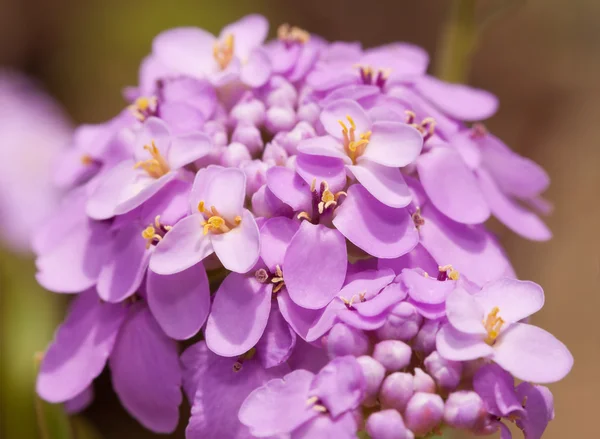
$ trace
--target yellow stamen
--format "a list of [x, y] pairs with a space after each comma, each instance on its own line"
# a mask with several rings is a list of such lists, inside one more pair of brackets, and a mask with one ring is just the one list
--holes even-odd
[[338, 119], [338, 122], [342, 128], [344, 149], [354, 164], [356, 164], [356, 159], [363, 154], [369, 142], [372, 132], [370, 131], [360, 134], [358, 140], [356, 137], [356, 125], [352, 117], [348, 115], [346, 118], [350, 126], [349, 128], [344, 121]]
[[82, 156], [81, 157], [80, 159], [82, 164], [87, 166], [92, 164], [94, 161], [94, 160], [90, 155], [86, 154]]
[[216, 41], [213, 46], [213, 56], [220, 68], [222, 70], [226, 69], [232, 60], [234, 55], [234, 34], [227, 34], [222, 42]]
[[230, 228], [226, 225], [225, 221], [222, 217], [218, 216], [212, 216], [202, 224], [204, 226], [203, 231], [204, 235], [208, 234], [209, 231], [212, 231], [216, 233], [224, 233], [230, 231]]
[[498, 336], [501, 329], [505, 322], [501, 317], [497, 317], [500, 310], [499, 307], [494, 307], [487, 316], [487, 317], [483, 322], [485, 328], [487, 332], [487, 337], [485, 340], [485, 342], [491, 345], [493, 344]]
[[150, 145], [145, 145], [144, 150], [148, 151], [152, 158], [144, 161], [139, 161], [134, 165], [134, 169], [140, 168], [147, 172], [150, 177], [157, 179], [163, 176], [169, 172], [170, 168], [164, 157], [161, 154], [153, 140]]
[[458, 271], [454, 269], [452, 265], [446, 265], [444, 266], [439, 266], [438, 268], [440, 272], [446, 272], [447, 277], [452, 280], [458, 280], [460, 276], [460, 274]]
[[242, 221], [242, 217], [238, 215], [234, 217], [233, 222], [227, 221], [218, 211], [215, 206], [211, 206], [208, 210], [204, 200], [200, 200], [197, 207], [199, 212], [203, 214], [206, 219], [201, 224], [203, 227], [203, 233], [206, 235], [210, 231], [217, 234], [229, 232], [232, 229], [240, 225]]
[[139, 121], [143, 122], [147, 118], [150, 113], [154, 113], [156, 109], [157, 105], [157, 97], [138, 97], [133, 104], [128, 107], [132, 113]]
[[293, 27], [286, 23], [280, 25], [277, 31], [278, 40], [290, 43], [298, 43], [303, 44], [307, 43], [310, 39], [310, 33], [298, 27], [294, 26]]
[[197, 208], [200, 213], [204, 213], [205, 211], [205, 203], [204, 201], [200, 201]]
[[297, 219], [302, 220], [304, 219], [310, 221], [308, 222], [312, 221], [312, 219], [310, 215], [306, 212], [305, 211], [301, 212], [297, 215]]
[[153, 225], [152, 223], [141, 232], [142, 237], [147, 241], [146, 246], [147, 250], [151, 245], [156, 244], [154, 241], [161, 241], [165, 233], [173, 228], [170, 226], [161, 224], [160, 219], [160, 215], [156, 215]]

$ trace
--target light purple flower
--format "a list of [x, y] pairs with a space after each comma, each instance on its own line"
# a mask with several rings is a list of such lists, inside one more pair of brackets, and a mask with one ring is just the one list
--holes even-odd
[[337, 158], [343, 161], [349, 175], [354, 177], [378, 200], [391, 207], [404, 207], [410, 203], [410, 193], [399, 169], [413, 162], [421, 151], [423, 142], [421, 134], [414, 128], [401, 122], [383, 121], [372, 122], [368, 114], [354, 101], [343, 99], [331, 103], [323, 109], [320, 119], [328, 136], [314, 138], [302, 141], [298, 148], [301, 153]]
[[260, 47], [268, 34], [268, 23], [264, 17], [254, 14], [245, 17], [223, 28], [218, 38], [200, 28], [178, 28], [166, 31], [158, 35], [153, 41], [153, 53], [160, 62], [176, 73], [208, 80], [217, 87], [225, 85], [239, 79], [245, 84], [252, 87], [258, 87], [264, 84], [269, 78], [271, 69], [268, 54]]
[[252, 213], [243, 207], [245, 198], [245, 176], [242, 170], [212, 166], [198, 172], [192, 190], [190, 201], [190, 210], [194, 213], [175, 224], [172, 228], [158, 244], [150, 260], [150, 269], [156, 273], [165, 275], [177, 273], [198, 263], [214, 252], [225, 268], [240, 273], [244, 273], [251, 269], [257, 261], [259, 256], [260, 240], [259, 231]]
[[573, 358], [565, 346], [553, 336], [542, 329], [535, 326], [519, 322], [539, 310], [543, 306], [544, 298], [542, 289], [534, 283], [509, 279], [502, 279], [486, 285], [481, 291], [473, 295], [458, 287], [447, 299], [446, 306], [449, 323], [443, 327], [437, 335], [437, 350], [442, 357], [455, 361], [461, 361], [479, 358], [489, 358], [519, 379], [542, 383], [554, 382], [563, 378], [571, 370]]
[[93, 219], [100, 220], [126, 213], [141, 205], [162, 189], [170, 181], [179, 177], [181, 167], [201, 158], [210, 153], [212, 146], [211, 142], [205, 134], [198, 132], [177, 136], [172, 136], [169, 127], [160, 119], [152, 117], [146, 120], [133, 145], [133, 159], [123, 161], [101, 176], [100, 181], [91, 194], [86, 207], [87, 214]]

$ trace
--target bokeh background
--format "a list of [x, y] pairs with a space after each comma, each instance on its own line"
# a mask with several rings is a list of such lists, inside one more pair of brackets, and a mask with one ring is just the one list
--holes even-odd
[[[600, 144], [600, 3], [596, 0], [477, 0], [481, 18], [494, 11], [480, 35], [467, 80], [500, 96], [501, 110], [486, 125], [516, 150], [543, 165], [552, 177], [552, 185], [546, 195], [556, 208], [547, 221], [555, 236], [549, 243], [530, 243], [492, 224], [500, 236], [520, 277], [543, 284], [548, 304], [532, 320], [552, 332], [572, 349], [576, 362], [572, 372], [563, 382], [553, 385], [557, 416], [543, 437], [551, 439], [599, 437], [596, 414], [600, 383]], [[444, 0], [389, 0], [367, 1], [349, 0], [255, 1], [225, 0], [0, 0], [0, 67], [12, 67], [30, 74], [60, 101], [75, 123], [104, 121], [118, 112], [124, 105], [120, 92], [124, 86], [136, 83], [138, 63], [149, 50], [152, 37], [165, 28], [193, 24], [216, 32], [225, 24], [253, 11], [268, 16], [274, 29], [285, 21], [334, 40], [361, 40], [367, 47], [401, 39], [418, 44], [433, 54], [439, 45], [438, 36], [451, 2]], [[65, 298], [43, 292], [35, 284], [31, 259], [0, 252], [0, 437], [8, 439], [38, 438], [34, 395], [35, 353], [44, 349], [64, 311]], [[71, 432], [72, 438], [153, 438], [125, 414], [104, 375], [96, 387], [96, 402], [80, 416], [68, 422], [57, 407], [40, 407], [49, 420], [52, 438]], [[183, 437], [183, 427], [172, 437]]]

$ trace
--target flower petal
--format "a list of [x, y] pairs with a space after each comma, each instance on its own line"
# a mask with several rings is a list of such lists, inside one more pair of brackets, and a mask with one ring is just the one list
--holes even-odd
[[399, 276], [407, 290], [410, 297], [417, 302], [428, 304], [437, 304], [444, 303], [452, 291], [455, 287], [455, 282], [450, 280], [441, 282], [432, 277], [426, 276], [424, 272], [409, 269], [405, 269]]
[[359, 182], [378, 200], [388, 206], [393, 207], [405, 207], [410, 203], [412, 198], [411, 193], [399, 169], [394, 167], [387, 167], [367, 160], [363, 160], [357, 166], [348, 166], [348, 168]]
[[193, 132], [187, 134], [175, 137], [172, 139], [172, 143], [168, 153], [167, 161], [172, 169], [176, 169], [182, 167], [210, 154], [213, 149], [213, 145], [211, 140], [206, 134], [198, 132]]
[[307, 406], [306, 402], [314, 376], [311, 372], [300, 369], [292, 372], [279, 379], [272, 380], [250, 393], [239, 409], [239, 419], [241, 423], [249, 427], [251, 434], [257, 437], [268, 437], [288, 433], [312, 418], [317, 416], [318, 412]]
[[415, 128], [403, 123], [388, 121], [381, 121], [373, 124], [372, 131], [368, 144], [363, 155], [359, 157], [358, 162], [368, 160], [385, 166], [394, 167], [403, 167], [413, 162], [419, 155], [423, 146], [423, 136]]
[[331, 136], [321, 136], [319, 137], [314, 137], [306, 139], [300, 141], [297, 148], [298, 152], [310, 155], [327, 157], [341, 159], [347, 164], [351, 163], [350, 159], [344, 151], [341, 141]]
[[284, 280], [290, 296], [295, 303], [305, 308], [314, 309], [321, 308], [328, 304], [341, 288], [345, 277], [347, 267], [347, 253], [345, 239], [338, 231], [304, 221], [290, 243], [285, 255], [283, 267]]
[[402, 208], [392, 208], [381, 203], [370, 194], [362, 185], [354, 184], [348, 190], [348, 196], [337, 210], [333, 223], [342, 234], [354, 244], [371, 255], [380, 258], [396, 258], [410, 251], [417, 245], [419, 238], [417, 230], [407, 210]]
[[477, 175], [480, 187], [491, 209], [491, 212], [504, 224], [516, 233], [528, 239], [539, 241], [544, 241], [548, 240], [552, 237], [552, 233], [540, 218], [534, 213], [523, 207], [503, 194], [487, 172], [484, 170], [478, 170]]
[[142, 302], [139, 302], [130, 308], [128, 317], [121, 330], [110, 357], [110, 364], [113, 386], [121, 402], [130, 414], [149, 430], [158, 433], [172, 433], [177, 426], [179, 415], [179, 406], [182, 402], [181, 387], [182, 377], [176, 343], [165, 335]]
[[225, 268], [232, 271], [240, 273], [245, 273], [255, 265], [259, 258], [260, 246], [260, 233], [254, 217], [250, 211], [244, 209], [241, 222], [239, 225], [228, 232], [220, 234], [211, 234], [211, 240], [215, 253]]
[[272, 273], [274, 273], [277, 265], [282, 266], [284, 261], [285, 253], [293, 237], [300, 227], [300, 223], [285, 217], [275, 217], [267, 220], [262, 226], [260, 230], [261, 236], [261, 258]]
[[476, 301], [483, 308], [485, 316], [495, 307], [499, 308], [499, 316], [507, 323], [511, 323], [519, 321], [533, 314], [541, 309], [544, 303], [544, 294], [542, 288], [533, 282], [507, 278], [503, 278], [491, 283], [486, 284], [480, 292], [473, 296]]
[[256, 88], [265, 84], [271, 76], [271, 62], [265, 50], [260, 48], [256, 48], [249, 54], [247, 62], [242, 64], [242, 67], [240, 73], [240, 80], [246, 85]]
[[182, 27], [164, 31], [154, 38], [152, 49], [154, 55], [164, 64], [170, 68], [182, 74], [194, 77], [201, 77], [205, 75], [208, 66], [216, 65], [213, 59], [213, 48], [216, 38], [210, 33], [198, 28], [188, 27]]
[[296, 171], [300, 177], [302, 177], [306, 183], [310, 185], [315, 181], [315, 187], [319, 187], [323, 181], [327, 182], [330, 190], [335, 193], [343, 189], [346, 183], [346, 171], [342, 160], [335, 158], [319, 156], [315, 156], [307, 154], [300, 154], [296, 156]]
[[271, 307], [271, 299], [272, 285], [259, 283], [253, 275], [244, 275], [236, 273], [231, 273], [224, 280], [216, 293], [205, 332], [206, 343], [210, 350], [221, 356], [230, 357], [243, 354], [256, 345], [263, 333], [267, 324]]
[[197, 334], [206, 320], [210, 307], [210, 292], [208, 280], [205, 269], [201, 262], [187, 269], [172, 275], [160, 275], [149, 271], [146, 285], [148, 305], [157, 322], [169, 337], [179, 340], [187, 339]]
[[102, 303], [93, 289], [79, 295], [71, 305], [68, 316], [57, 331], [54, 340], [44, 355], [37, 380], [37, 392], [45, 400], [56, 403], [68, 401], [83, 392], [102, 371], [113, 347], [117, 335], [125, 316], [125, 308], [120, 305], [114, 304]]
[[288, 205], [295, 211], [308, 211], [312, 209], [311, 203], [312, 197], [309, 185], [298, 175], [291, 169], [284, 167], [277, 166], [270, 168], [267, 172], [267, 187], [275, 196]]
[[130, 186], [134, 184], [137, 173], [134, 169], [135, 162], [131, 159], [120, 163], [99, 177], [100, 181], [90, 195], [86, 207], [86, 212], [92, 219], [101, 220], [110, 218], [115, 215], [115, 211], [118, 205], [121, 200], [119, 196], [124, 187]]
[[112, 246], [108, 257], [100, 273], [97, 286], [98, 294], [103, 300], [115, 303], [119, 302], [135, 293], [142, 281], [147, 269], [151, 253], [146, 247], [146, 241], [141, 235], [141, 231], [137, 223], [131, 223], [119, 230], [112, 240]]
[[478, 224], [487, 220], [490, 215], [490, 209], [485, 198], [473, 173], [465, 164], [457, 152], [447, 147], [435, 147], [418, 158], [417, 163], [417, 169], [424, 189], [434, 205], [444, 214], [455, 221], [466, 224]]
[[461, 287], [457, 287], [449, 296], [446, 301], [446, 314], [451, 325], [457, 330], [466, 334], [479, 335], [485, 335], [486, 331], [483, 324], [486, 314], [486, 310], [473, 295], [470, 294]]
[[266, 369], [274, 367], [286, 362], [293, 352], [297, 338], [295, 332], [283, 317], [278, 307], [272, 307], [269, 316], [268, 321], [263, 334], [256, 346], [258, 356], [261, 363]]
[[352, 119], [356, 127], [357, 136], [371, 130], [371, 122], [366, 112], [356, 101], [348, 99], [340, 99], [325, 106], [320, 115], [320, 120], [328, 134], [338, 139], [343, 138], [340, 122], [344, 123], [350, 130], [350, 124], [348, 117]]
[[518, 379], [539, 383], [550, 383], [558, 381], [565, 377], [571, 369], [573, 364], [573, 357], [565, 345], [548, 332], [535, 326], [521, 323], [515, 323], [505, 330], [501, 332], [494, 346], [494, 361]]
[[196, 264], [214, 252], [209, 235], [203, 235], [202, 224], [204, 218], [199, 214], [195, 214], [181, 220], [177, 223], [172, 228], [157, 245], [150, 259], [150, 269], [158, 274], [165, 275], [174, 274], [182, 271]]
[[475, 360], [473, 359], [489, 357], [495, 352], [489, 345], [484, 342], [482, 336], [476, 335], [466, 334], [458, 331], [448, 324], [442, 327], [437, 334], [436, 339], [436, 348], [441, 356], [447, 360], [458, 361]]
[[336, 417], [345, 412], [351, 411], [359, 406], [366, 390], [366, 382], [361, 368], [355, 357], [351, 356], [336, 357], [316, 375], [311, 386], [310, 391], [311, 395], [318, 396], [319, 399], [328, 410], [332, 417]]
[[238, 20], [224, 27], [220, 32], [219, 39], [226, 38], [229, 34], [234, 37], [234, 54], [242, 59], [246, 58], [250, 54], [251, 50], [261, 45], [265, 41], [269, 28], [268, 20], [264, 16], [257, 14], [251, 14], [245, 16]]
[[[235, 168], [220, 168], [219, 173], [213, 168], [206, 168], [197, 174], [193, 190], [193, 196], [205, 202], [206, 211], [214, 206], [222, 217], [230, 222], [234, 222], [235, 217], [242, 214], [246, 193], [246, 178], [244, 173], [241, 169]], [[203, 179], [203, 172], [209, 178]], [[201, 181], [205, 181], [205, 186], [202, 185]], [[198, 206], [193, 206], [195, 210]]]

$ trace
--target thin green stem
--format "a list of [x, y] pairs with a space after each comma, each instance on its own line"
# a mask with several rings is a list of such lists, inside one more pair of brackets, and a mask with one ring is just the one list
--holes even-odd
[[477, 36], [476, 11], [476, 0], [453, 0], [448, 18], [442, 30], [438, 44], [438, 54], [436, 62], [436, 75], [441, 79], [451, 82], [466, 82], [469, 70], [471, 56], [476, 44]]

